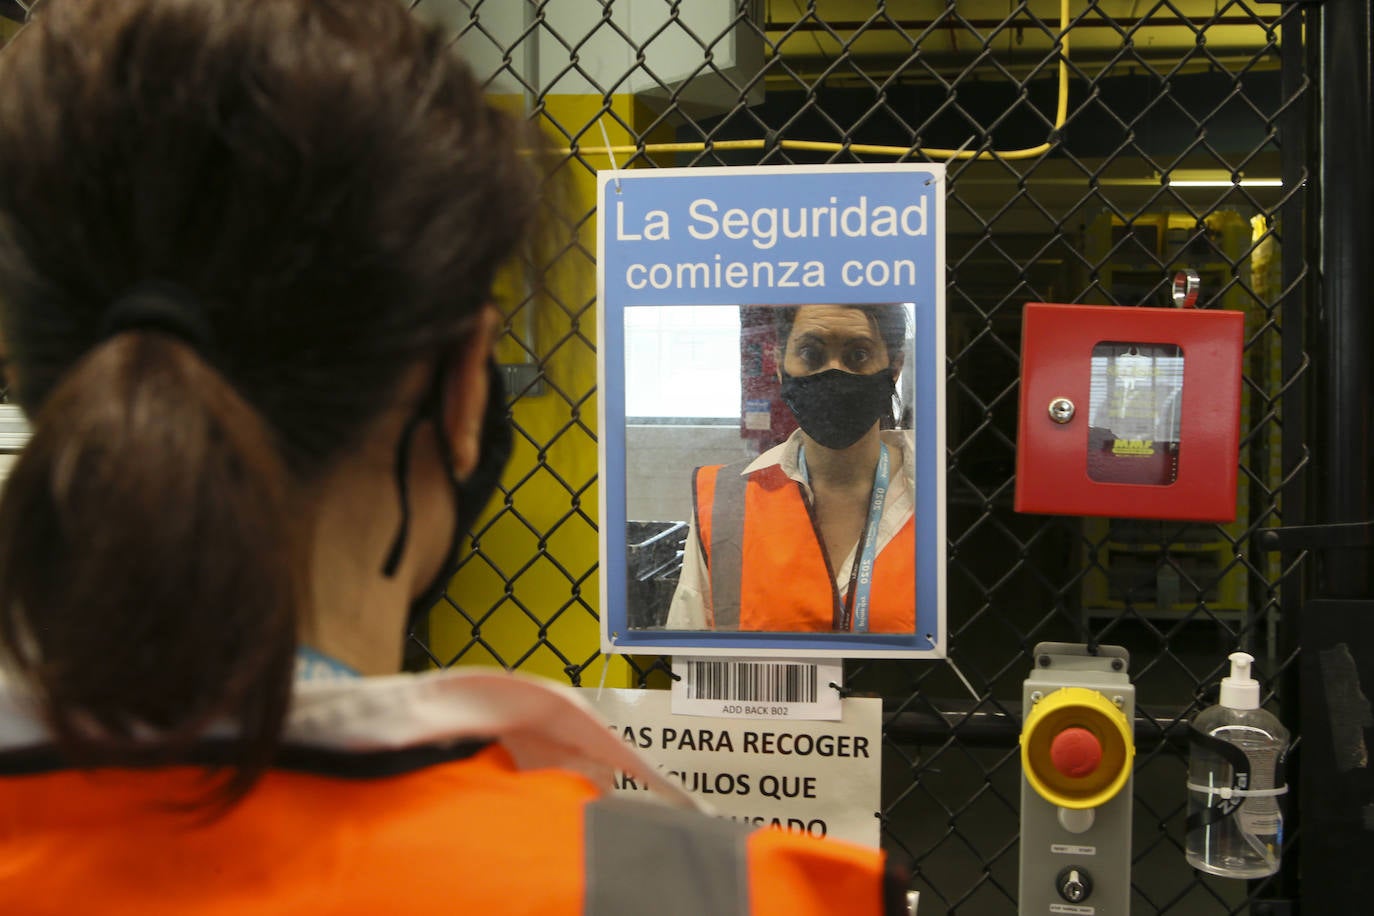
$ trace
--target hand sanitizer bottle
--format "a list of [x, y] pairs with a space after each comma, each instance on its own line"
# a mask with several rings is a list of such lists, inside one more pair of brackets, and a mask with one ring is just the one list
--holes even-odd
[[1283, 780], [1283, 763], [1290, 735], [1272, 714], [1260, 707], [1260, 685], [1249, 675], [1253, 658], [1245, 652], [1231, 653], [1231, 675], [1221, 680], [1220, 703], [1200, 712], [1191, 726], [1186, 849], [1186, 860], [1197, 869], [1218, 876], [1248, 879], [1276, 873], [1279, 867], [1282, 833], [1281, 797], [1288, 790]]

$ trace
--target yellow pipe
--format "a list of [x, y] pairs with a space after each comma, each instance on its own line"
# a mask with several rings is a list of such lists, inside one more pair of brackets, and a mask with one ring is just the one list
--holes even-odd
[[[795, 140], [782, 140], [777, 143], [783, 149], [817, 152], [849, 152], [860, 155], [889, 156], [900, 158], [919, 155], [929, 159], [986, 160], [1019, 160], [1037, 158], [1052, 149], [1053, 141], [1048, 141], [1037, 146], [1018, 150], [997, 151], [908, 147]], [[683, 142], [574, 148], [564, 148], [560, 152], [565, 155], [583, 155], [632, 156], [638, 154], [669, 153], [691, 153], [707, 151], [761, 150], [766, 148], [766, 140], [734, 140]], [[1069, 0], [1061, 0], [1060, 41], [1062, 51], [1058, 65], [1058, 92], [1054, 131], [1062, 129], [1067, 117], [1068, 98], [1069, 22]]]

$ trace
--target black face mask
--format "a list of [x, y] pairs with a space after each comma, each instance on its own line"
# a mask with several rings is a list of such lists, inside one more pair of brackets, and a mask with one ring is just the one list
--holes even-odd
[[819, 445], [836, 450], [847, 448], [856, 442], [884, 416], [891, 418], [896, 379], [888, 369], [869, 375], [859, 375], [839, 369], [830, 369], [818, 373], [802, 376], [782, 375], [781, 396], [794, 415], [802, 430]]
[[493, 360], [488, 361], [488, 395], [480, 437], [478, 463], [466, 480], [457, 478], [450, 444], [443, 432], [443, 385], [447, 364], [439, 364], [431, 388], [402, 432], [397, 451], [396, 477], [401, 509], [400, 525], [382, 571], [387, 578], [394, 576], [406, 545], [409, 524], [408, 475], [410, 446], [415, 431], [421, 423], [428, 421], [434, 424], [440, 459], [447, 472], [455, 508], [455, 525], [446, 554], [434, 577], [410, 603], [406, 627], [407, 635], [443, 595], [456, 567], [462, 544], [495, 491], [512, 451], [512, 434], [507, 415], [505, 391], [500, 371]]

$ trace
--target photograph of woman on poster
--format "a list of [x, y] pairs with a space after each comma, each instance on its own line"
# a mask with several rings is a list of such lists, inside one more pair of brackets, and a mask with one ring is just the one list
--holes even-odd
[[773, 308], [780, 397], [800, 426], [784, 441], [750, 461], [697, 468], [692, 481], [693, 512], [680, 577], [666, 621], [666, 629], [789, 632], [911, 633], [915, 626], [914, 442], [911, 430], [896, 429], [898, 378], [902, 372], [908, 329], [907, 308], [900, 304], [814, 304]]

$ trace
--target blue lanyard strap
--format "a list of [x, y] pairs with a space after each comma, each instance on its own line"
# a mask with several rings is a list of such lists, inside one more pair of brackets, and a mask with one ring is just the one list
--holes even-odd
[[[872, 574], [878, 548], [879, 529], [890, 481], [890, 457], [886, 443], [880, 443], [880, 455], [875, 470], [866, 523], [859, 543], [858, 554], [852, 567], [848, 592], [845, 598], [845, 622], [853, 632], [867, 632]], [[803, 481], [809, 485], [809, 476], [803, 447], [798, 454], [798, 468]]]
[[872, 494], [870, 498], [868, 517], [861, 545], [860, 556], [856, 558], [857, 575], [851, 573], [850, 599], [853, 605], [853, 632], [868, 632], [869, 601], [872, 574], [877, 552], [878, 532], [889, 484], [890, 463], [887, 446], [883, 443], [875, 472]]
[[296, 680], [318, 680], [359, 677], [358, 672], [348, 665], [309, 646], [303, 645], [297, 647], [295, 671]]

